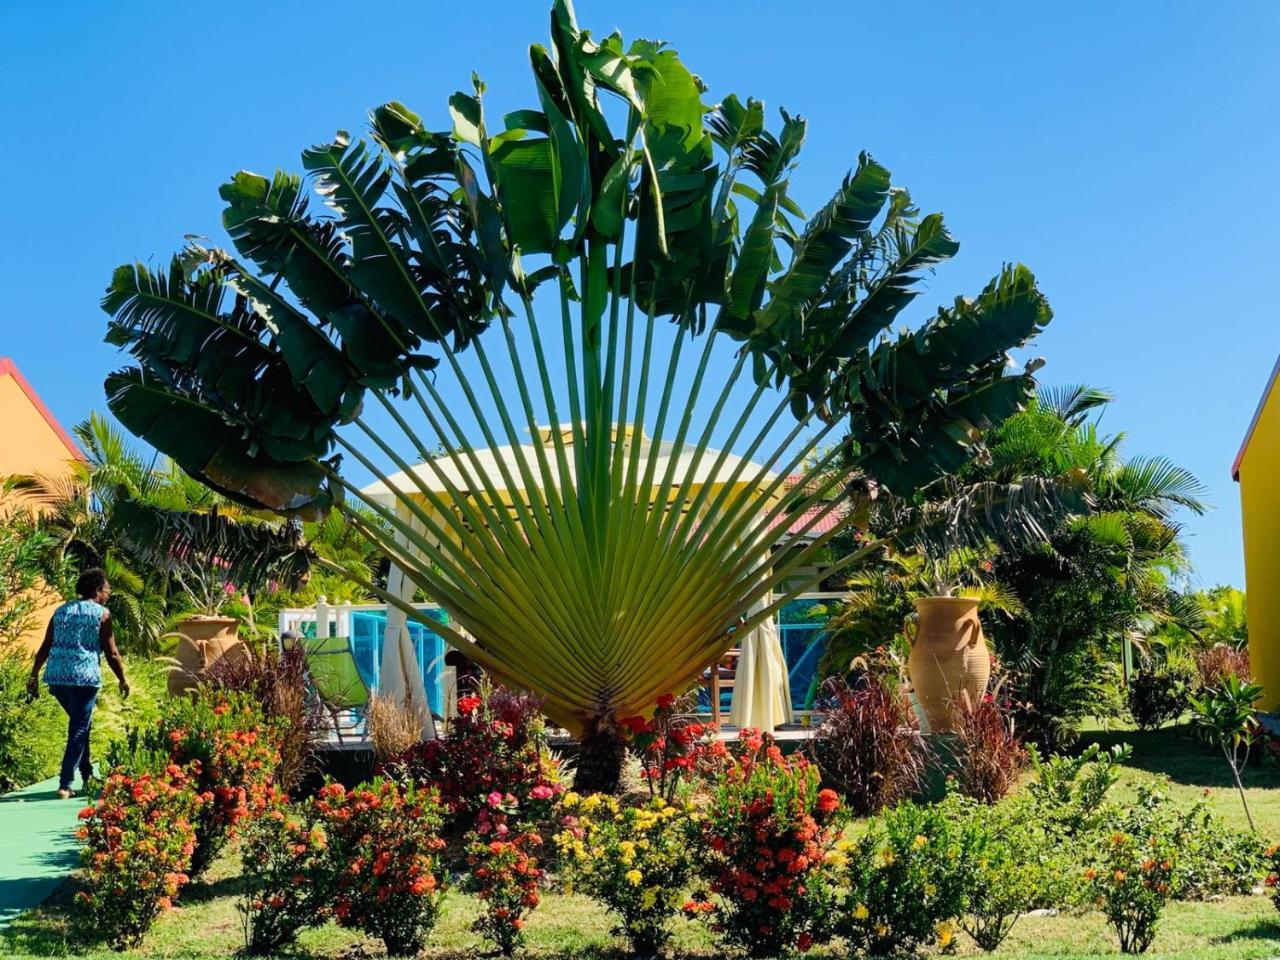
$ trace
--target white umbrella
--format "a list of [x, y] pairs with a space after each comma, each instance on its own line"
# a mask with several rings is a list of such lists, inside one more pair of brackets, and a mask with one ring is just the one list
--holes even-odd
[[[437, 734], [416, 654], [416, 649], [408, 630], [406, 614], [397, 607], [389, 605], [381, 659], [378, 695], [398, 702], [412, 715], [422, 716], [423, 720], [422, 739], [433, 739]], [[393, 565], [390, 569], [388, 579], [388, 591], [407, 601], [412, 600], [414, 585], [399, 568]], [[401, 519], [408, 521], [408, 509], [401, 507]]]

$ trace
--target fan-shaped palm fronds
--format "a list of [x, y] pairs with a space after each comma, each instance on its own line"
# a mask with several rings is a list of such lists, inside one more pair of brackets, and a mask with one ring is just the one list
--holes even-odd
[[[112, 316], [109, 336], [139, 364], [107, 379], [108, 402], [121, 421], [205, 483], [246, 506], [314, 517], [334, 508], [451, 615], [451, 624], [426, 623], [501, 678], [539, 692], [551, 717], [575, 731], [610, 731], [618, 714], [644, 711], [659, 694], [687, 685], [728, 646], [730, 629], [750, 629], [806, 583], [793, 575], [857, 518], [848, 511], [822, 536], [804, 536], [838, 507], [819, 492], [784, 497], [786, 476], [797, 471], [844, 481], [860, 470], [904, 498], [965, 460], [979, 437], [1034, 395], [1032, 368], [1011, 374], [1009, 352], [1038, 334], [1052, 314], [1025, 266], [1006, 266], [975, 298], [960, 298], [900, 337], [881, 339], [919, 292], [922, 277], [958, 250], [939, 213], [921, 216], [886, 168], [866, 154], [807, 224], [787, 190], [806, 133], [803, 119], [786, 113], [771, 131], [759, 102], [730, 96], [708, 109], [702, 83], [667, 45], [580, 32], [568, 2], [556, 0], [551, 47], [530, 50], [537, 105], [494, 120], [485, 113], [483, 83], [449, 98], [452, 130], [435, 130], [399, 101], [374, 109], [368, 140], [341, 133], [301, 155], [317, 205], [296, 173], [237, 174], [221, 190], [234, 253], [192, 244], [161, 273], [130, 265], [117, 270], [103, 305]], [[400, 597], [335, 557], [319, 560], [416, 617]], [[354, 464], [378, 480], [377, 493], [365, 493], [342, 467]], [[771, 549], [794, 525], [801, 545], [771, 560]], [[847, 431], [853, 436], [817, 459], [809, 454]], [[513, 448], [510, 458], [479, 451]]]

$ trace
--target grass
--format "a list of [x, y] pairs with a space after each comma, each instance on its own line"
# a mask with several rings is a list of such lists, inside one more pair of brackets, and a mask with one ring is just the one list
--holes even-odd
[[[1209, 902], [1170, 904], [1149, 955], [1167, 960], [1250, 960], [1280, 957], [1280, 915], [1266, 896], [1245, 896]], [[1244, 815], [1225, 764], [1180, 728], [1148, 732], [1125, 730], [1089, 731], [1084, 739], [1109, 745], [1126, 741], [1135, 748], [1116, 791], [1119, 797], [1132, 796], [1140, 783], [1167, 776], [1170, 791], [1183, 803], [1207, 797], [1213, 809], [1233, 825], [1245, 827]], [[240, 920], [235, 908], [239, 884], [235, 858], [223, 857], [203, 880], [187, 889], [181, 906], [161, 918], [139, 951], [122, 955], [128, 958], [228, 958], [241, 944]], [[621, 942], [609, 933], [614, 922], [602, 908], [583, 897], [549, 893], [528, 921], [529, 958], [620, 958], [626, 956]], [[1004, 960], [1074, 960], [1120, 956], [1114, 936], [1099, 912], [1024, 917], [995, 956]], [[70, 894], [65, 890], [54, 901], [17, 919], [0, 933], [0, 956], [43, 957], [72, 953], [67, 937]], [[447, 960], [477, 957], [485, 948], [469, 928], [479, 906], [473, 898], [452, 892], [425, 956]], [[347, 960], [383, 954], [380, 942], [330, 924], [303, 933], [297, 953], [305, 957]], [[1246, 774], [1247, 794], [1261, 832], [1280, 840], [1280, 776], [1273, 768], [1257, 767]], [[680, 920], [674, 955], [681, 960], [721, 957], [706, 929]], [[982, 956], [976, 945], [961, 933], [956, 952], [962, 956]], [[122, 956], [102, 948], [84, 955], [95, 960]], [[842, 951], [814, 951], [815, 956], [842, 956]]]

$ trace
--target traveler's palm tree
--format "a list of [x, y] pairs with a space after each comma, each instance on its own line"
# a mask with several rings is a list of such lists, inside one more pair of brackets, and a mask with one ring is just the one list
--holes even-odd
[[[122, 422], [205, 483], [240, 503], [303, 516], [362, 504], [383, 519], [365, 533], [452, 617], [449, 625], [427, 623], [501, 679], [541, 693], [552, 718], [596, 744], [611, 739], [617, 716], [644, 711], [659, 694], [687, 685], [729, 645], [728, 631], [750, 628], [806, 583], [797, 576], [856, 515], [844, 512], [833, 529], [771, 560], [780, 536], [820, 495], [784, 493], [792, 471], [865, 473], [902, 495], [964, 463], [984, 429], [1020, 407], [1034, 388], [1031, 369], [1012, 373], [1009, 353], [1035, 335], [1052, 316], [1028, 269], [1007, 265], [974, 299], [959, 298], [913, 329], [894, 331], [925, 273], [958, 250], [938, 214], [922, 216], [882, 165], [864, 153], [824, 207], [806, 221], [789, 192], [806, 122], [785, 112], [771, 129], [760, 101], [729, 96], [708, 108], [702, 83], [667, 45], [580, 32], [568, 2], [557, 0], [551, 12], [551, 45], [529, 50], [537, 104], [496, 120], [485, 113], [482, 83], [449, 98], [450, 129], [435, 128], [398, 101], [374, 109], [367, 140], [343, 133], [302, 153], [302, 166], [327, 211], [321, 213], [298, 173], [237, 174], [220, 189], [234, 252], [192, 243], [165, 270], [120, 266], [103, 303], [113, 318], [108, 336], [139, 362], [107, 378], [109, 405]], [[541, 437], [530, 457], [486, 468], [475, 449], [524, 442]], [[353, 462], [385, 484], [394, 506], [365, 495], [343, 467]], [[367, 586], [414, 615], [400, 597]], [[673, 445], [691, 456], [660, 460]]]

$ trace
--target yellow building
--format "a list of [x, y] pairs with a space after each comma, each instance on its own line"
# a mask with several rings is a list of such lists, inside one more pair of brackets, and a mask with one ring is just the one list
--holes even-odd
[[1269, 379], [1232, 469], [1233, 478], [1240, 484], [1245, 565], [1247, 614], [1251, 667], [1254, 680], [1264, 686], [1262, 708], [1268, 710], [1280, 710], [1280, 485], [1276, 482], [1280, 473], [1280, 390], [1276, 389], [1280, 366], [1279, 360]]
[[[11, 359], [0, 357], [0, 452], [0, 476], [40, 474], [53, 475], [69, 471], [72, 463], [84, 457], [74, 442], [45, 405]], [[61, 598], [48, 590], [35, 617], [35, 626], [29, 634], [17, 639], [29, 646], [39, 642], [49, 617]]]

